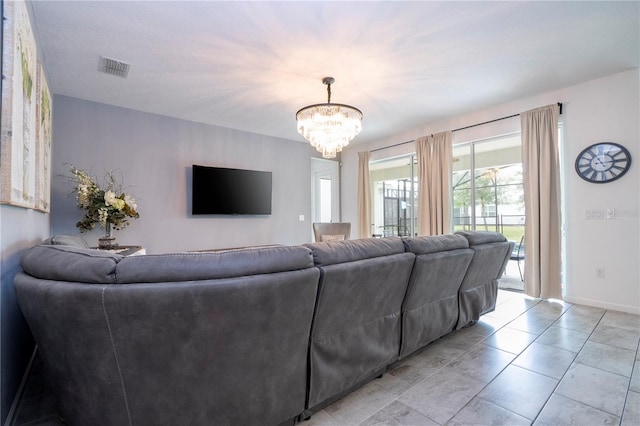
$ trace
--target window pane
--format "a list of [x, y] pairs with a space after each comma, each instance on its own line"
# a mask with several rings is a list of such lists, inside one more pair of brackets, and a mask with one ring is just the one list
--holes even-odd
[[373, 194], [373, 226], [372, 235], [377, 236], [406, 236], [415, 235], [417, 218], [417, 176], [412, 170], [415, 156], [404, 156], [396, 158], [370, 163], [370, 176]]
[[332, 200], [331, 191], [332, 183], [330, 178], [320, 178], [320, 222], [331, 222], [332, 220], [331, 214], [332, 210], [332, 206], [331, 201]]
[[488, 230], [502, 232], [510, 240], [519, 241], [524, 233], [524, 207], [523, 174], [521, 160], [521, 149], [520, 134], [474, 142], [454, 147], [453, 198], [454, 211], [453, 217], [455, 230], [465, 229]]
[[524, 229], [513, 229], [520, 223], [524, 226], [524, 209], [523, 180], [521, 158], [521, 144], [519, 135], [498, 138], [474, 144], [475, 184], [475, 199], [476, 229], [510, 233], [511, 230], [518, 234], [512, 238], [519, 241]]
[[[521, 143], [519, 134], [454, 146], [453, 182], [454, 224], [455, 230], [465, 229], [498, 231], [504, 234], [506, 238], [519, 245], [524, 235], [524, 200], [523, 173], [521, 161]], [[523, 261], [522, 258], [508, 262], [504, 276], [500, 280], [500, 286], [521, 289]], [[522, 251], [515, 251], [519, 257]]]
[[466, 144], [461, 146], [455, 146], [453, 149], [453, 158], [454, 156], [452, 183], [453, 211], [453, 230], [455, 231], [472, 229], [472, 203], [471, 160], [471, 144]]

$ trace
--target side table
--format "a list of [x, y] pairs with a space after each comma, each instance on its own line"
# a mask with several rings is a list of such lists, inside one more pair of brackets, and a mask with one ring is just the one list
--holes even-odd
[[[115, 248], [106, 250], [100, 249], [102, 251], [119, 254], [123, 256], [127, 256], [146, 255], [146, 250], [141, 246], [126, 245], [122, 245]], [[93, 249], [98, 249], [98, 247], [90, 247]]]

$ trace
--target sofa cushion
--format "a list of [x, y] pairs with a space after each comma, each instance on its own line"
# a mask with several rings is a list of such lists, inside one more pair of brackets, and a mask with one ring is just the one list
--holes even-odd
[[491, 231], [459, 231], [455, 233], [461, 235], [469, 241], [469, 245], [472, 246], [489, 243], [496, 242], [502, 242], [507, 241], [504, 235], [500, 233]]
[[417, 237], [404, 237], [403, 240], [406, 250], [418, 255], [433, 253], [451, 250], [469, 248], [469, 242], [463, 235], [441, 235]]
[[459, 329], [477, 321], [481, 315], [494, 310], [497, 298], [498, 280], [502, 275], [513, 248], [513, 242], [509, 242], [501, 234], [495, 235], [473, 235], [479, 239], [484, 237], [488, 239], [493, 238], [501, 240], [483, 243], [471, 244], [474, 254], [473, 258], [467, 269], [465, 276], [460, 287], [459, 298], [459, 319], [455, 328]]
[[[401, 350], [400, 357], [404, 358], [427, 344], [452, 331], [457, 324], [459, 313], [458, 294], [462, 280], [474, 254], [473, 250], [468, 248], [449, 249], [421, 254], [417, 254], [403, 305]], [[416, 239], [441, 241], [443, 236], [421, 237]], [[466, 238], [458, 236], [462, 240], [466, 243]]]
[[96, 284], [107, 284], [116, 282], [116, 266], [123, 256], [105, 251], [79, 248], [69, 245], [39, 245], [26, 250], [21, 259], [21, 265], [24, 271], [30, 275], [37, 278], [57, 281], [78, 282]]
[[89, 246], [85, 239], [77, 235], [68, 235], [63, 234], [59, 235], [53, 236], [52, 237], [42, 242], [43, 245], [66, 245], [75, 247], [88, 249]]
[[117, 283], [139, 283], [217, 279], [290, 271], [314, 267], [310, 249], [300, 246], [273, 246], [249, 249], [214, 252], [200, 252], [161, 254], [127, 257], [120, 262], [117, 267]]
[[391, 255], [405, 252], [403, 241], [398, 237], [389, 237], [387, 238], [370, 238], [328, 242], [319, 242], [304, 245], [312, 250], [314, 264], [318, 266], [331, 265]]

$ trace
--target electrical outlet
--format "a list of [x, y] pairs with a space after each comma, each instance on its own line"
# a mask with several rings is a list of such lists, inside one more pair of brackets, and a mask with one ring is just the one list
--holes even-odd
[[299, 221], [303, 222], [304, 220], [304, 216], [305, 215], [301, 214], [299, 216]]
[[599, 268], [596, 268], [595, 273], [596, 278], [605, 278], [605, 268], [601, 267], [597, 267]]
[[602, 209], [590, 209], [586, 210], [586, 216], [585, 214], [586, 219], [591, 219], [589, 220], [598, 219], [603, 219], [604, 215], [604, 213]]
[[613, 208], [609, 208], [605, 210], [605, 218], [608, 219], [615, 219], [615, 209]]
[[635, 208], [636, 209], [630, 208], [628, 209], [619, 209], [617, 213], [618, 217], [638, 217], [639, 215], [639, 209]]

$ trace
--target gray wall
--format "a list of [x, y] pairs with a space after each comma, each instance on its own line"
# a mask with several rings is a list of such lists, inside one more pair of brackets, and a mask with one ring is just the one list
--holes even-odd
[[[269, 244], [298, 244], [311, 241], [310, 158], [317, 153], [309, 144], [160, 116], [62, 96], [54, 96], [52, 205], [51, 216], [52, 234], [68, 233], [79, 234], [74, 224], [82, 217], [82, 211], [77, 209], [74, 196], [70, 195], [72, 184], [64, 175], [68, 173], [64, 162], [86, 170], [101, 180], [106, 170], [116, 169], [123, 176], [126, 189], [137, 197], [140, 218], [131, 222], [130, 226], [114, 233], [120, 244], [143, 245], [149, 253], [236, 247]], [[191, 164], [271, 171], [273, 175], [272, 215], [267, 216], [191, 216]], [[91, 245], [95, 245], [100, 234], [98, 229], [83, 235]], [[305, 221], [299, 221], [299, 215], [304, 215]]]
[[0, 386], [1, 402], [1, 415], [0, 422], [4, 423], [34, 348], [33, 340], [16, 301], [13, 285], [14, 276], [20, 270], [19, 259], [23, 250], [40, 242], [49, 236], [49, 214], [21, 208], [3, 205], [0, 209], [0, 250], [1, 254], [0, 271], [1, 276], [0, 280], [1, 292], [0, 297], [1, 329], [0, 350], [1, 356], [0, 363], [2, 375]]

